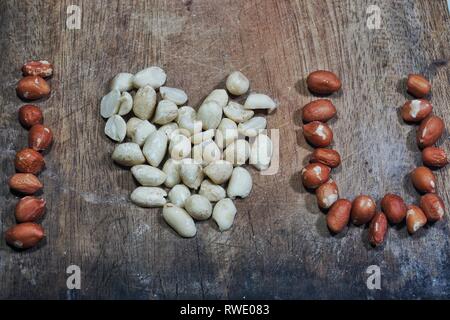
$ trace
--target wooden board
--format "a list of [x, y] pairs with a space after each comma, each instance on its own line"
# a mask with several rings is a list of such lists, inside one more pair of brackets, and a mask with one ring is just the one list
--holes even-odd
[[[334, 147], [343, 155], [343, 165], [333, 173], [343, 197], [351, 198], [363, 192], [380, 199], [387, 191], [400, 194], [409, 202], [417, 201], [418, 196], [409, 182], [407, 173], [420, 163], [420, 155], [414, 142], [415, 128], [400, 121], [397, 110], [406, 100], [404, 77], [411, 72], [422, 73], [432, 81], [434, 111], [450, 125], [449, 64], [450, 52], [449, 15], [446, 1], [277, 1], [263, 0], [241, 1], [20, 1], [0, 2], [1, 94], [0, 134], [2, 182], [14, 173], [13, 159], [15, 152], [26, 145], [27, 133], [17, 122], [17, 110], [23, 104], [14, 92], [22, 63], [31, 58], [46, 58], [54, 63], [56, 72], [50, 82], [53, 90], [49, 100], [38, 103], [45, 111], [45, 122], [54, 130], [56, 142], [46, 158], [47, 168], [42, 174], [48, 208], [43, 224], [47, 232], [47, 241], [35, 250], [16, 252], [0, 241], [0, 298], [116, 299], [120, 298], [143, 299], [220, 298], [244, 299], [263, 298], [450, 298], [450, 263], [449, 218], [410, 237], [404, 226], [390, 228], [386, 245], [375, 250], [368, 245], [366, 228], [351, 227], [343, 235], [332, 237], [327, 230], [324, 215], [317, 207], [314, 196], [304, 190], [299, 179], [299, 172], [308, 159], [311, 149], [303, 139], [299, 109], [314, 98], [307, 90], [304, 80], [308, 73], [317, 69], [328, 69], [340, 74], [344, 90], [331, 98], [338, 109], [338, 117], [331, 122], [335, 137]], [[185, 89], [195, 107], [213, 88], [222, 86], [228, 73], [239, 68], [251, 79], [251, 90], [268, 93], [280, 103], [279, 111], [268, 117], [268, 127], [280, 129], [280, 170], [275, 176], [259, 176], [254, 170], [254, 188], [250, 197], [237, 202], [238, 214], [231, 232], [219, 233], [213, 221], [198, 223], [198, 236], [188, 240], [179, 238], [163, 221], [159, 210], [140, 209], [128, 201], [129, 194], [136, 185], [129, 171], [115, 166], [109, 157], [115, 145], [103, 134], [104, 123], [99, 114], [99, 100], [106, 93], [108, 81], [119, 71], [136, 72], [149, 65], [159, 65], [168, 72], [168, 85]], [[17, 199], [3, 182], [0, 192], [2, 207], [0, 226], [2, 232], [14, 224], [13, 211]], [[80, 266], [82, 274], [81, 290], [68, 290], [66, 286], [66, 268], [73, 264]], [[72, 4], [80, 5], [82, 14], [81, 30], [66, 29], [67, 7]], [[449, 171], [448, 167], [437, 173], [439, 193], [450, 208]], [[366, 268], [375, 264], [381, 269], [381, 290], [368, 290]], [[366, 9], [372, 4], [380, 6], [381, 29], [368, 29]], [[450, 145], [446, 135], [440, 142], [449, 152]]]

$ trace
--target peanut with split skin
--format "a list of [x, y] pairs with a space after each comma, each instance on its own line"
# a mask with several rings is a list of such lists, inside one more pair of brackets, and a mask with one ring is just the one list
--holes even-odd
[[41, 110], [38, 106], [29, 104], [27, 105], [23, 105], [19, 110], [19, 120], [22, 125], [26, 128], [30, 128], [35, 125], [37, 124], [41, 124], [43, 121], [43, 114]]
[[408, 205], [408, 210], [406, 216], [406, 222], [408, 231], [410, 234], [414, 234], [417, 230], [424, 226], [427, 222], [427, 218], [425, 214], [420, 207], [414, 205], [410, 205], [409, 207]]
[[369, 242], [374, 246], [379, 246], [384, 242], [388, 227], [387, 219], [384, 213], [383, 212], [379, 212], [374, 215], [374, 216], [370, 224], [369, 229]]
[[49, 96], [51, 90], [49, 84], [42, 77], [38, 76], [26, 76], [20, 80], [17, 85], [16, 91], [19, 97], [25, 100], [37, 100]]
[[338, 188], [336, 182], [331, 179], [328, 180], [328, 181], [317, 188], [315, 192], [317, 200], [317, 202], [320, 208], [324, 209], [328, 209], [329, 208], [338, 200], [339, 196]]
[[329, 176], [331, 171], [331, 168], [321, 163], [310, 163], [306, 167], [302, 169], [301, 173], [303, 184], [307, 189], [315, 189], [324, 183], [329, 180]]
[[305, 138], [309, 143], [315, 147], [319, 147], [323, 148], [329, 146], [333, 139], [333, 133], [331, 129], [327, 124], [317, 121], [313, 121], [303, 126], [303, 130]]

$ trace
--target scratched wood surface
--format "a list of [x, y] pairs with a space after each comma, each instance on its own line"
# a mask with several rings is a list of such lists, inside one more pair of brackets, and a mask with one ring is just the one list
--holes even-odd
[[[367, 228], [351, 226], [343, 235], [332, 237], [327, 230], [324, 215], [317, 207], [314, 196], [304, 190], [298, 175], [311, 150], [303, 140], [299, 108], [315, 98], [307, 91], [304, 78], [315, 69], [328, 69], [340, 74], [344, 89], [332, 98], [340, 114], [331, 123], [335, 136], [334, 146], [344, 157], [343, 165], [333, 174], [340, 187], [341, 196], [351, 199], [359, 193], [368, 193], [378, 200], [388, 191], [400, 194], [409, 202], [417, 201], [418, 196], [408, 180], [407, 173], [421, 162], [414, 140], [415, 128], [400, 121], [397, 109], [410, 97], [405, 94], [404, 77], [411, 72], [422, 73], [432, 81], [434, 111], [450, 125], [449, 61], [450, 55], [449, 15], [446, 1], [281, 1], [261, 0], [239, 1], [220, 0], [164, 1], [16, 1], [0, 2], [1, 104], [0, 130], [1, 162], [1, 204], [0, 229], [2, 233], [14, 223], [13, 212], [17, 197], [11, 194], [5, 182], [14, 172], [13, 160], [15, 152], [26, 145], [27, 133], [17, 122], [17, 110], [23, 104], [15, 94], [15, 85], [21, 76], [19, 69], [24, 61], [33, 58], [49, 58], [55, 65], [51, 98], [39, 103], [45, 113], [45, 121], [54, 131], [56, 140], [50, 153], [46, 156], [47, 168], [41, 175], [48, 207], [43, 223], [47, 233], [47, 240], [36, 249], [17, 253], [0, 240], [0, 298], [39, 299], [146, 299], [217, 298], [221, 299], [286, 298], [450, 298], [450, 263], [449, 218], [410, 237], [404, 226], [390, 228], [386, 243], [382, 248], [372, 249], [367, 242]], [[237, 201], [238, 213], [232, 230], [221, 234], [212, 221], [198, 223], [198, 236], [188, 240], [179, 238], [163, 221], [159, 210], [142, 209], [130, 204], [128, 195], [136, 185], [129, 171], [114, 165], [110, 158], [114, 145], [103, 133], [104, 122], [99, 115], [99, 99], [106, 93], [108, 81], [119, 71], [136, 72], [149, 65], [159, 65], [168, 72], [168, 85], [185, 89], [195, 107], [210, 90], [221, 85], [229, 71], [240, 69], [250, 78], [252, 90], [268, 93], [280, 103], [279, 111], [268, 117], [268, 127], [280, 129], [280, 168], [275, 176], [259, 176], [254, 170], [254, 190], [248, 199]], [[72, 264], [80, 266], [82, 274], [81, 290], [67, 290], [65, 269]], [[72, 4], [80, 6], [82, 14], [81, 30], [66, 29], [67, 7]], [[437, 172], [439, 193], [450, 208], [449, 172], [448, 168]], [[376, 264], [381, 270], [381, 290], [368, 290], [366, 268]], [[381, 9], [381, 29], [368, 29], [366, 10], [373, 3]], [[447, 136], [439, 142], [450, 152]]]

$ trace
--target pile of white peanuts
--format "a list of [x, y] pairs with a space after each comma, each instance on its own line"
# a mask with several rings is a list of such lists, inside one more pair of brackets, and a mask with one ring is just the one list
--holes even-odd
[[[140, 207], [163, 207], [163, 218], [181, 237], [193, 237], [196, 233], [196, 226], [194, 220], [206, 220], [212, 216], [221, 232], [230, 229], [237, 211], [232, 199], [248, 197], [252, 188], [252, 178], [249, 172], [243, 167], [247, 162], [259, 170], [266, 170], [270, 165], [273, 151], [272, 141], [266, 133], [266, 119], [261, 116], [254, 116], [254, 109], [268, 109], [269, 113], [277, 109], [277, 104], [267, 94], [251, 93], [246, 97], [244, 105], [231, 101], [227, 91], [234, 97], [247, 94], [250, 84], [248, 79], [239, 71], [232, 72], [226, 79], [226, 89], [215, 89], [206, 98], [197, 110], [186, 104], [188, 97], [184, 90], [165, 86], [166, 74], [161, 68], [154, 66], [140, 71], [134, 75], [130, 73], [119, 73], [111, 80], [110, 92], [101, 99], [101, 116], [106, 119], [105, 134], [114, 141], [118, 142], [112, 154], [112, 159], [121, 166], [131, 167], [131, 173], [140, 185], [130, 194], [131, 201]], [[132, 111], [134, 115], [126, 121], [122, 118]]]

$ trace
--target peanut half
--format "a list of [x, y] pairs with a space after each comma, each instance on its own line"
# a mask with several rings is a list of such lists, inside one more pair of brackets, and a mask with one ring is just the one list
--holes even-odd
[[191, 237], [195, 236], [196, 232], [197, 232], [195, 224], [193, 219], [185, 210], [174, 205], [174, 204], [169, 203], [163, 206], [163, 217], [167, 224], [173, 228], [180, 236], [185, 237]]
[[212, 212], [212, 206], [210, 202], [206, 197], [199, 194], [194, 194], [189, 197], [185, 202], [185, 209], [191, 217], [192, 216], [195, 220], [206, 220], [211, 216]]
[[227, 78], [226, 83], [226, 87], [229, 92], [234, 95], [241, 95], [247, 92], [249, 88], [249, 81], [245, 75], [239, 71], [233, 71]]
[[227, 191], [227, 196], [232, 199], [235, 199], [236, 197], [245, 198], [249, 195], [252, 189], [252, 178], [249, 172], [245, 169], [241, 167], [234, 168], [228, 184]]
[[220, 231], [225, 231], [231, 228], [236, 214], [237, 210], [232, 200], [228, 198], [223, 199], [216, 203], [213, 210], [212, 217], [218, 226]]
[[130, 198], [132, 202], [139, 206], [144, 207], [161, 207], [166, 203], [166, 199], [167, 193], [164, 189], [157, 187], [137, 187], [131, 194]]

